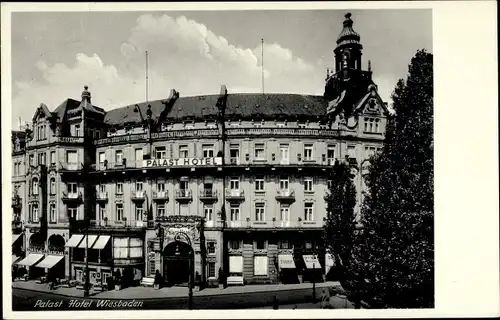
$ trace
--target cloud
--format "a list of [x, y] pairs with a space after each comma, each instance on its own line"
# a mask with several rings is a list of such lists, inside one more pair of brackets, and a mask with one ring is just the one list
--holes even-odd
[[[261, 43], [256, 43], [255, 48], [244, 48], [231, 44], [223, 37], [215, 34], [204, 25], [182, 16], [176, 19], [167, 15], [157, 16], [147, 14], [139, 17], [126, 42], [119, 47], [110, 49], [119, 52], [120, 61], [103, 61], [97, 52], [90, 56], [81, 53], [76, 55], [73, 65], [58, 64], [49, 65], [44, 61], [38, 61], [35, 65], [42, 74], [44, 79], [30, 81], [16, 82], [17, 93], [13, 100], [13, 118], [17, 119], [20, 115], [25, 120], [31, 119], [37, 106], [43, 102], [53, 111], [67, 97], [78, 99], [84, 85], [89, 85], [93, 103], [107, 110], [145, 100], [145, 51], [148, 51], [149, 63], [149, 100], [166, 98], [170, 89], [174, 88], [179, 91], [181, 96], [218, 93], [220, 85], [225, 84], [230, 93], [243, 92], [260, 92], [262, 70]], [[265, 43], [263, 47], [265, 87], [266, 92], [300, 93], [307, 94], [322, 94], [324, 83], [324, 70], [318, 65], [317, 61], [309, 62], [295, 56], [290, 50], [275, 43]]]

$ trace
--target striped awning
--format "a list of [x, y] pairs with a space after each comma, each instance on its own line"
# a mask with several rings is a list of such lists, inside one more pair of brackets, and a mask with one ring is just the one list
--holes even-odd
[[48, 268], [49, 269], [56, 265], [59, 262], [64, 259], [64, 256], [60, 255], [47, 255], [43, 260], [36, 265], [36, 267], [44, 268]]
[[78, 246], [82, 240], [84, 236], [79, 234], [73, 234], [70, 239], [66, 244], [65, 246], [68, 247], [73, 248], [78, 247]]
[[[85, 237], [89, 237], [88, 238], [88, 248], [90, 249], [95, 243], [97, 241], [98, 235], [89, 235]], [[78, 248], [86, 248], [87, 244], [87, 239], [85, 238], [80, 242]]]
[[34, 253], [30, 254], [22, 260], [16, 264], [19, 264], [17, 265], [32, 266], [39, 262], [44, 256], [43, 254], [37, 254]]
[[107, 244], [109, 241], [110, 240], [110, 236], [104, 235], [100, 235], [96, 242], [95, 243], [92, 247], [89, 248], [94, 249], [104, 249]]

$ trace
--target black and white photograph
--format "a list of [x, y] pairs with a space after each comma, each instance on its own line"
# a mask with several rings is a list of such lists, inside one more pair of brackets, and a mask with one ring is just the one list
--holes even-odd
[[[235, 3], [204, 9], [192, 5], [154, 8], [150, 2], [126, 10], [110, 7], [106, 10], [38, 5], [34, 10], [9, 10], [8, 57], [2, 40], [2, 66], [9, 64], [9, 78], [2, 72], [2, 95], [3, 185], [3, 232], [3, 283], [11, 318], [20, 313], [33, 317], [50, 312], [69, 318], [68, 311], [113, 311], [122, 318], [132, 311], [155, 311], [159, 317], [173, 311], [197, 312], [200, 318], [215, 310], [249, 311], [271, 316], [276, 312], [318, 311], [331, 318], [335, 308], [360, 312], [376, 309], [401, 309], [436, 310], [438, 303], [437, 240], [448, 233], [436, 224], [438, 215], [453, 217], [446, 200], [437, 201], [436, 176], [439, 143], [436, 132], [450, 129], [436, 125], [437, 116], [452, 114], [454, 106], [434, 103], [440, 89], [435, 79], [435, 52], [440, 44], [434, 29], [439, 21], [432, 6], [380, 8], [366, 7], [357, 2], [336, 7], [266, 7], [238, 8]], [[454, 141], [456, 149], [441, 149], [440, 154], [451, 151], [474, 153], [475, 146]], [[458, 126], [474, 131], [471, 120]], [[494, 277], [498, 297], [498, 260]], [[451, 78], [470, 65], [459, 65]], [[476, 212], [458, 213], [472, 219]], [[462, 257], [482, 265], [477, 257]], [[463, 291], [462, 295], [477, 295], [482, 293]], [[11, 239], [11, 259], [6, 249]], [[466, 133], [457, 129], [455, 139]]]

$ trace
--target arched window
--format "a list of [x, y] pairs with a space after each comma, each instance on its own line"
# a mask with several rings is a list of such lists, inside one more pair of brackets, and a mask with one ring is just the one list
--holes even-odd
[[34, 195], [38, 195], [38, 191], [39, 185], [38, 180], [37, 178], [33, 178], [32, 181], [32, 194]]
[[55, 178], [50, 178], [50, 184], [49, 188], [50, 190], [50, 194], [55, 194], [56, 192], [56, 183]]

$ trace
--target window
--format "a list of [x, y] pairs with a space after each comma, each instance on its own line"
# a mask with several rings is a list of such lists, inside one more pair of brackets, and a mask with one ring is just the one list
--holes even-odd
[[33, 203], [31, 206], [31, 215], [30, 220], [33, 222], [38, 222], [39, 216], [38, 205], [37, 203]]
[[39, 153], [38, 156], [38, 164], [41, 165], [46, 165], [46, 154], [44, 151], [43, 153]]
[[183, 179], [179, 181], [180, 190], [188, 190], [188, 180]]
[[235, 204], [231, 204], [230, 209], [230, 220], [233, 221], [237, 221], [241, 219], [239, 217], [240, 213], [240, 209], [239, 205]]
[[255, 256], [254, 259], [254, 275], [259, 276], [267, 276], [268, 272], [268, 257], [266, 256]]
[[56, 164], [56, 153], [55, 151], [51, 151], [50, 154], [50, 164]]
[[307, 221], [313, 221], [313, 203], [305, 203], [304, 206], [304, 220]]
[[258, 160], [265, 160], [265, 151], [264, 144], [255, 144], [255, 159]]
[[30, 155], [29, 156], [29, 165], [31, 166], [35, 166], [34, 159], [35, 161], [34, 155], [32, 154]]
[[156, 147], [155, 150], [155, 159], [166, 159], [166, 147], [164, 146], [160, 147]]
[[79, 137], [81, 134], [80, 125], [78, 124], [77, 123], [74, 127], [74, 133], [76, 137]]
[[364, 121], [364, 132], [368, 132], [368, 121], [366, 118]]
[[289, 182], [288, 178], [281, 178], [279, 184], [280, 190], [287, 191], [289, 188]]
[[210, 254], [215, 254], [216, 252], [216, 243], [214, 241], [211, 241], [207, 242], [207, 253]]
[[66, 159], [68, 164], [74, 164], [78, 163], [78, 155], [77, 151], [71, 150], [66, 152]]
[[327, 180], [327, 187], [329, 191], [331, 189], [333, 185], [333, 181], [331, 180]]
[[305, 241], [305, 249], [311, 249], [313, 248], [313, 244], [312, 241]]
[[255, 242], [255, 249], [262, 250], [263, 250], [267, 249], [266, 245], [266, 241], [264, 240], [258, 240], [256, 241]]
[[143, 204], [141, 203], [137, 203], [136, 206], [135, 215], [136, 221], [142, 221], [144, 217], [144, 211]]
[[381, 132], [379, 130], [379, 119], [376, 119], [375, 122], [375, 132], [377, 133]]
[[350, 145], [349, 147], [348, 145], [348, 157], [351, 158], [356, 158], [356, 150], [354, 145]]
[[161, 182], [157, 183], [157, 192], [165, 192], [165, 183]]
[[117, 182], [116, 185], [116, 194], [123, 194], [123, 183], [121, 182]]
[[77, 187], [77, 183], [67, 183], [67, 190], [68, 194], [76, 194], [78, 192]]
[[140, 192], [143, 191], [143, 182], [139, 181], [138, 180], [135, 184], [135, 188], [136, 192]]
[[240, 241], [238, 240], [231, 240], [230, 243], [230, 248], [234, 250], [236, 250], [240, 249]]
[[209, 278], [214, 278], [215, 276], [215, 262], [208, 262], [207, 265], [208, 273], [207, 271], [208, 277]]
[[186, 145], [182, 145], [180, 146], [179, 147], [179, 157], [182, 158], [187, 158], [189, 157], [188, 150], [188, 146]]
[[203, 153], [203, 157], [206, 158], [213, 158], [214, 156], [214, 146], [212, 145], [203, 145], [202, 147]]
[[258, 221], [264, 221], [265, 219], [265, 204], [263, 203], [256, 203], [255, 208], [255, 220]]
[[99, 208], [99, 220], [103, 220], [106, 216], [106, 206], [104, 205], [100, 205]]
[[369, 132], [374, 132], [373, 129], [374, 120], [375, 119], [371, 118], [369, 124]]
[[100, 132], [101, 134], [100, 130], [96, 130], [95, 133], [95, 137], [96, 139], [100, 139]]
[[291, 249], [290, 244], [291, 243], [287, 240], [281, 240], [279, 243], [279, 249]]
[[313, 145], [311, 144], [306, 144], [304, 147], [304, 160], [308, 160], [309, 161], [313, 160]]
[[72, 218], [73, 219], [77, 219], [78, 217], [78, 211], [77, 207], [68, 207], [67, 210], [68, 217]]
[[106, 159], [105, 154], [105, 152], [100, 152], [99, 155], [99, 162], [102, 166], [103, 165]]
[[230, 189], [233, 190], [239, 190], [239, 177], [231, 177], [230, 180]]
[[304, 179], [304, 191], [307, 192], [313, 192], [313, 178], [311, 177], [307, 177], [305, 178]]
[[51, 202], [49, 211], [50, 215], [50, 222], [55, 223], [56, 221], [56, 207], [55, 203], [52, 203]]
[[99, 187], [99, 192], [101, 193], [105, 193], [106, 191], [106, 185], [104, 184], [100, 184]]
[[333, 163], [335, 159], [335, 146], [328, 146], [327, 149], [327, 159], [330, 164], [332, 165], [335, 163]]
[[39, 191], [39, 185], [38, 180], [37, 178], [33, 178], [32, 181], [32, 194], [34, 195], [38, 195]]
[[157, 216], [161, 217], [165, 216], [165, 204], [157, 204]]
[[121, 203], [117, 203], [116, 206], [116, 220], [118, 221], [122, 221], [124, 217], [123, 206], [123, 204]]
[[123, 160], [123, 151], [121, 150], [116, 150], [115, 155], [115, 163], [119, 165], [122, 164]]
[[205, 205], [204, 208], [204, 213], [206, 221], [212, 221], [213, 219], [213, 207], [211, 206]]
[[45, 125], [38, 125], [37, 130], [38, 128], [37, 136], [37, 140], [42, 140], [46, 139], [46, 129]]
[[113, 243], [113, 257], [116, 258], [128, 258], [129, 250], [129, 239], [120, 237], [121, 238], [115, 237], [114, 236]]
[[141, 148], [137, 148], [139, 149], [135, 149], [135, 159], [138, 163], [139, 166], [139, 162], [143, 160], [143, 149]]
[[290, 210], [289, 205], [282, 204], [280, 207], [280, 220], [285, 222], [290, 221]]
[[264, 179], [263, 177], [259, 177], [255, 179], [255, 191], [260, 192], [261, 192], [265, 191], [264, 186]]
[[230, 145], [230, 164], [239, 164], [239, 146], [237, 145]]
[[50, 194], [52, 195], [56, 194], [56, 182], [55, 178], [50, 178], [50, 187], [49, 185]]

